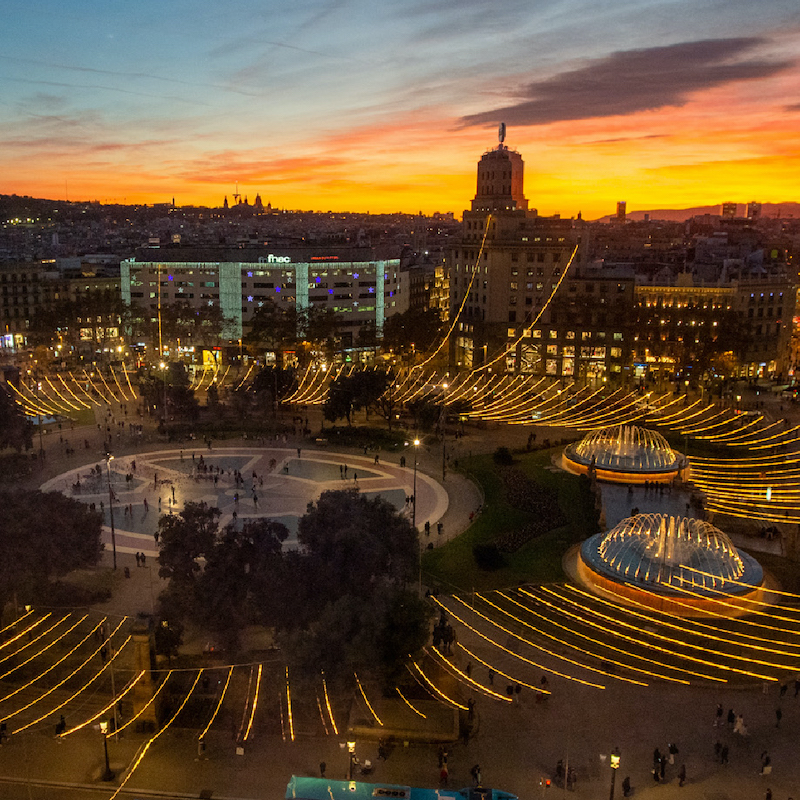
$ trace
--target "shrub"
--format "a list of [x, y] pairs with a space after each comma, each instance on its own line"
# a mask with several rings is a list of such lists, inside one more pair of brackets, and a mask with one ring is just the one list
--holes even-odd
[[491, 571], [499, 569], [505, 566], [505, 559], [494, 543], [487, 543], [485, 544], [476, 544], [473, 548], [473, 553], [477, 566], [484, 571]]
[[493, 453], [493, 459], [496, 464], [503, 466], [511, 466], [514, 462], [513, 456], [507, 447], [500, 447]]

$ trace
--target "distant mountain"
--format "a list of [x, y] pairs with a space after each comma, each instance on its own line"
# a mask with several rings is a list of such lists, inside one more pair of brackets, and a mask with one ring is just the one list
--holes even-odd
[[[721, 204], [681, 209], [662, 209], [629, 211], [626, 219], [636, 221], [643, 221], [646, 214], [650, 220], [660, 220], [678, 222], [684, 221], [696, 216], [708, 214], [715, 216], [720, 216]], [[800, 203], [794, 202], [787, 202], [783, 203], [762, 203], [761, 217], [776, 218], [800, 218]], [[737, 206], [737, 217], [745, 217], [747, 204], [740, 202]], [[613, 219], [615, 215], [611, 214], [598, 219], [599, 222], [608, 222]]]

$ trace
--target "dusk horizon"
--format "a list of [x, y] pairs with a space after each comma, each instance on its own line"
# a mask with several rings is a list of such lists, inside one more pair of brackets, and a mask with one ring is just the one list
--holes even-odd
[[[265, 7], [240, 2], [224, 8], [208, 3], [163, 8], [147, 0], [131, 8], [95, 8], [86, 3], [31, 8], [18, 2], [1, 35], [5, 120], [0, 126], [0, 192], [59, 200], [218, 206], [235, 191], [281, 208], [384, 213], [462, 213], [475, 193], [474, 166], [481, 153], [496, 146], [498, 123], [508, 124], [507, 144], [525, 159], [525, 194], [539, 213], [595, 219], [613, 213], [617, 201], [626, 200], [629, 211], [716, 205], [725, 202], [791, 203], [800, 161], [797, 57], [800, 50], [800, 13], [777, 0], [755, 5], [743, 3], [634, 2], [621, 7], [601, 7], [579, 0], [565, 0], [537, 10], [511, 3], [500, 7], [480, 0], [438, 7], [342, 2]], [[31, 44], [47, 56], [31, 57]]]

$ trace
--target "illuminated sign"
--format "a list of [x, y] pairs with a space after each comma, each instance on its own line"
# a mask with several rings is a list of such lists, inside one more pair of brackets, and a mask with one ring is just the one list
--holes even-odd
[[279, 256], [271, 253], [264, 257], [259, 257], [258, 262], [261, 263], [291, 263], [290, 257], [286, 256]]

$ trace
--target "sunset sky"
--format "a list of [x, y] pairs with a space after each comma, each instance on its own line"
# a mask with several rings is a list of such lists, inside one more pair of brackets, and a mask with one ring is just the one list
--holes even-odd
[[627, 200], [629, 210], [715, 204], [725, 200], [774, 202], [800, 200], [800, 4], [795, 0], [398, 0], [190, 0], [114, 2], [94, 0], [5, 0], [0, 31], [0, 192], [58, 199], [218, 205], [235, 190], [285, 209], [462, 213], [475, 193], [475, 164], [483, 151], [495, 145], [498, 122], [508, 124], [507, 144], [524, 155], [526, 197], [541, 213], [594, 218], [613, 211], [617, 200]]

